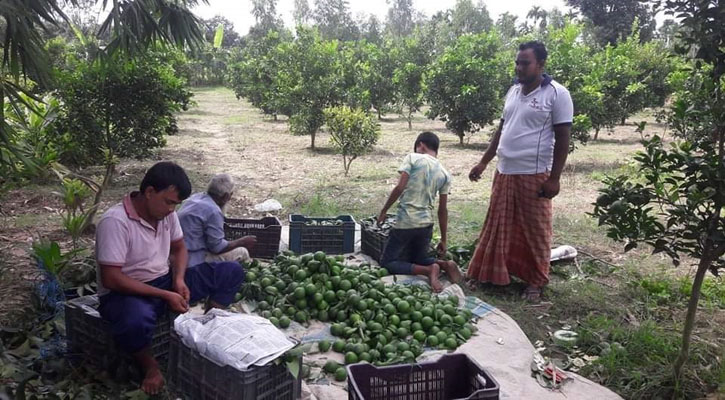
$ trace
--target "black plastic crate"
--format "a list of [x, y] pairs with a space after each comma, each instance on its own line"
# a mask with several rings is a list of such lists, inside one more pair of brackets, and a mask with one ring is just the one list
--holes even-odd
[[[301, 374], [296, 378], [289, 372], [286, 363], [273, 363], [260, 367], [253, 367], [246, 371], [241, 371], [229, 366], [220, 366], [202, 356], [196, 351], [186, 346], [175, 332], [172, 332], [167, 376], [169, 380], [171, 390], [186, 400], [291, 400], [299, 398], [301, 393]], [[302, 364], [302, 356], [299, 360], [300, 372]]]
[[[111, 334], [109, 324], [96, 313], [92, 312], [98, 308], [99, 302], [97, 295], [92, 295], [76, 298], [65, 303], [65, 313], [66, 335], [68, 346], [68, 356], [72, 359], [90, 363], [103, 370], [115, 371], [124, 366], [134, 364], [132, 357], [118, 348]], [[156, 359], [160, 361], [160, 365], [164, 366], [168, 355], [170, 346], [169, 337], [172, 321], [170, 313], [166, 313], [158, 318], [152, 342], [152, 353]]]
[[[369, 256], [379, 263], [382, 257], [385, 246], [387, 243], [389, 230], [382, 230], [376, 227], [377, 221], [376, 217], [365, 218], [360, 224], [361, 226], [361, 252]], [[388, 214], [388, 220], [394, 222], [394, 215]]]
[[253, 235], [257, 237], [257, 244], [249, 251], [251, 258], [256, 258], [273, 259], [279, 252], [279, 248], [281, 236], [281, 223], [279, 219], [275, 217], [266, 217], [259, 219], [238, 219], [226, 218], [224, 226], [226, 240], [234, 240], [246, 236]]
[[360, 363], [347, 366], [348, 374], [348, 399], [353, 400], [464, 400], [499, 399], [499, 383], [473, 360], [463, 353], [442, 355], [437, 361], [384, 367], [377, 367], [367, 363]]
[[355, 236], [355, 230], [356, 224], [354, 218], [349, 215], [343, 215], [335, 217], [306, 217], [301, 215], [291, 214], [289, 218], [290, 227], [289, 232], [289, 249], [299, 254], [318, 251], [322, 251], [328, 254], [342, 254], [354, 252]]

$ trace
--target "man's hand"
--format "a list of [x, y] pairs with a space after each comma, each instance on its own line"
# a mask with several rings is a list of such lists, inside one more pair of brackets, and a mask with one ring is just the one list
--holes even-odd
[[175, 280], [172, 286], [174, 292], [182, 296], [187, 303], [189, 302], [190, 298], [190, 292], [187, 286], [183, 280], [179, 281]]
[[436, 247], [437, 252], [440, 257], [444, 257], [446, 255], [447, 251], [447, 243], [444, 241], [440, 241]]
[[242, 247], [249, 249], [255, 246], [257, 242], [257, 237], [252, 235], [248, 236], [245, 236], [240, 239], [241, 248]]
[[171, 310], [177, 313], [185, 313], [189, 310], [188, 302], [179, 293], [168, 291], [165, 298]]
[[384, 224], [387, 218], [387, 216], [385, 212], [382, 212], [378, 215], [377, 220], [377, 224], [378, 226], [382, 226], [382, 224]]
[[479, 180], [487, 165], [479, 162], [479, 163], [474, 166], [469, 173], [469, 180], [475, 182]]
[[538, 195], [545, 198], [552, 199], [557, 196], [560, 190], [560, 186], [559, 179], [549, 178], [542, 185], [539, 191]]

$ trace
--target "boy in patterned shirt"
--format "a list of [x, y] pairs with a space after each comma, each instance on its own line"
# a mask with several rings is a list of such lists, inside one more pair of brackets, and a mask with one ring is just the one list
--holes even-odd
[[433, 290], [438, 293], [442, 288], [439, 278], [442, 269], [454, 283], [460, 282], [462, 275], [455, 263], [428, 256], [428, 249], [432, 237], [434, 220], [433, 213], [436, 196], [439, 196], [438, 217], [440, 226], [441, 240], [436, 249], [439, 255], [444, 255], [447, 250], [447, 200], [451, 179], [450, 175], [437, 159], [440, 140], [433, 132], [423, 132], [417, 138], [414, 145], [414, 153], [408, 154], [399, 168], [399, 181], [388, 198], [378, 217], [378, 224], [385, 222], [387, 210], [399, 199], [395, 225], [391, 231], [380, 264], [392, 274], [427, 275]]

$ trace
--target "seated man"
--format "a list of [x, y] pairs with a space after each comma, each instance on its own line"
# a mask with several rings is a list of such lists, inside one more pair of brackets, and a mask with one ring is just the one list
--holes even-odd
[[[191, 193], [191, 185], [183, 168], [171, 162], [160, 162], [151, 167], [142, 180], [139, 192], [133, 192], [125, 196], [122, 202], [110, 208], [98, 221], [96, 233], [96, 249], [98, 285], [100, 300], [99, 312], [110, 324], [111, 333], [120, 348], [132, 354], [144, 370], [143, 390], [149, 394], [158, 394], [165, 382], [150, 348], [157, 317], [170, 309], [178, 313], [188, 312], [188, 304], [208, 297], [211, 307], [226, 307], [232, 302], [244, 278], [244, 271], [237, 262], [203, 263], [187, 269], [187, 253], [180, 224], [174, 208]], [[169, 268], [170, 255], [172, 260]]]
[[227, 174], [217, 174], [210, 181], [206, 192], [197, 193], [193, 195], [183, 203], [178, 213], [179, 219], [184, 236], [184, 240], [189, 254], [189, 261], [187, 265], [191, 266], [205, 262], [222, 261], [250, 261], [248, 249], [256, 243], [256, 236], [247, 236], [231, 241], [225, 240], [223, 209], [232, 197], [234, 186], [231, 176]]

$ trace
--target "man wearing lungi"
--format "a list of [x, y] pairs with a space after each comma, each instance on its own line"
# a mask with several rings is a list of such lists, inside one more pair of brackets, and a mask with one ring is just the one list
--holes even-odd
[[529, 284], [522, 296], [530, 301], [539, 301], [543, 287], [549, 282], [550, 254], [552, 235], [552, 200], [560, 192], [560, 178], [568, 153], [571, 127], [573, 119], [573, 104], [568, 90], [543, 72], [547, 56], [546, 48], [541, 42], [533, 41], [521, 44], [515, 60], [517, 80], [507, 93], [501, 122], [480, 162], [470, 170], [469, 179], [476, 182], [495, 155], [498, 159], [488, 213], [467, 273], [469, 278], [479, 282], [490, 282], [497, 285], [510, 284], [510, 275], [516, 276]]
[[237, 262], [204, 263], [187, 268], [188, 255], [175, 207], [191, 194], [191, 185], [185, 171], [179, 166], [170, 162], [159, 162], [149, 169], [142, 180], [139, 191], [126, 195], [122, 201], [105, 212], [98, 222], [96, 232], [96, 248], [98, 293], [100, 297], [99, 313], [110, 323], [111, 334], [120, 348], [134, 356], [144, 370], [145, 376], [141, 387], [147, 394], [158, 394], [165, 381], [151, 351], [152, 338], [157, 318], [169, 309], [178, 313], [188, 312], [189, 304], [208, 297], [210, 307], [226, 307], [232, 302], [244, 278], [244, 272]]

